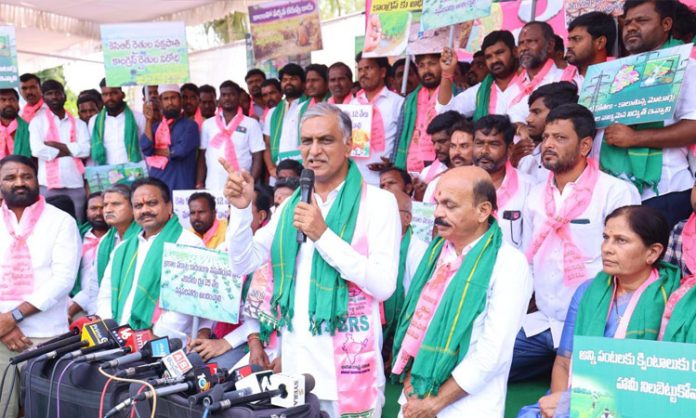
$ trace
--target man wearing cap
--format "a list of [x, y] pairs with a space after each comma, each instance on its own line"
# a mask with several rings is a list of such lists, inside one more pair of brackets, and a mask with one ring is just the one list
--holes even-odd
[[195, 121], [183, 117], [180, 91], [178, 85], [159, 85], [159, 104], [163, 118], [161, 122], [155, 122], [152, 103], [147, 103], [144, 108], [144, 115], [146, 119], [144, 134], [140, 136], [140, 146], [148, 164], [150, 176], [161, 179], [172, 190], [191, 189], [195, 188], [196, 172], [196, 151], [199, 147], [200, 137], [198, 126]]

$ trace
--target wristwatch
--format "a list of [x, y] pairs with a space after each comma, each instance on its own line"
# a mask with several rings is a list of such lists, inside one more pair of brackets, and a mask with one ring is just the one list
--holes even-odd
[[24, 320], [24, 316], [20, 310], [18, 309], [20, 308], [16, 308], [11, 311], [11, 314], [16, 323], [18, 324], [22, 321]]

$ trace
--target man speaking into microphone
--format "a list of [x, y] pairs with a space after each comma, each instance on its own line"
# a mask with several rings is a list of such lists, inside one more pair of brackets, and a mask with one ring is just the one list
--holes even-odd
[[[251, 230], [252, 212], [250, 203], [254, 195], [253, 179], [247, 171], [236, 172], [226, 161], [220, 161], [228, 172], [224, 193], [231, 205], [231, 220], [227, 235], [231, 266], [234, 274], [250, 274], [267, 261], [271, 261], [272, 296], [262, 307], [264, 320], [259, 323], [261, 340], [266, 340], [272, 331], [281, 329], [281, 370], [294, 376], [305, 372], [313, 375], [318, 383], [314, 391], [322, 403], [321, 408], [333, 417], [348, 414], [370, 417], [381, 417], [384, 381], [383, 366], [380, 353], [381, 333], [379, 302], [384, 301], [394, 292], [398, 267], [400, 228], [397, 204], [393, 194], [368, 185], [363, 179], [357, 166], [351, 159], [351, 120], [334, 105], [320, 103], [308, 110], [300, 121], [300, 151], [308, 169], [314, 170], [314, 192], [309, 194], [310, 203], [301, 202], [299, 189], [282, 204], [270, 222], [253, 235]], [[298, 240], [298, 230], [306, 236], [306, 240]]]

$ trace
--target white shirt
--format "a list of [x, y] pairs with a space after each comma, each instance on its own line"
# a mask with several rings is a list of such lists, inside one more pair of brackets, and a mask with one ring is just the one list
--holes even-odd
[[[378, 386], [384, 385], [383, 364], [380, 352], [382, 334], [379, 303], [389, 298], [396, 288], [401, 231], [396, 200], [392, 193], [367, 185], [365, 198], [361, 201], [354, 240], [366, 234], [368, 245], [368, 257], [362, 256], [336, 234], [328, 228], [316, 243], [308, 239], [300, 248], [297, 255], [293, 331], [282, 330], [281, 352], [284, 359], [282, 372], [294, 375], [309, 373], [320, 383], [313, 392], [320, 400], [337, 401], [337, 388], [333, 341], [332, 337], [326, 333], [314, 336], [309, 332], [310, 322], [308, 313], [310, 280], [314, 250], [329, 264], [340, 272], [342, 278], [352, 282], [372, 297], [372, 321], [375, 341], [380, 346], [375, 348], [377, 354]], [[272, 242], [277, 229], [279, 216], [272, 217], [269, 223], [253, 235], [250, 227], [252, 218], [251, 207], [240, 210], [232, 206], [227, 236], [232, 274], [249, 274], [265, 263], [269, 261]], [[322, 213], [326, 217], [343, 183], [323, 200], [318, 194], [314, 195]]]
[[80, 269], [81, 290], [71, 300], [81, 306], [84, 311], [90, 315], [96, 313], [96, 300], [99, 289], [97, 274], [96, 257], [101, 239], [96, 237], [93, 233], [92, 228], [84, 235], [84, 241], [91, 239], [99, 239], [99, 244], [87, 251], [82, 253]]
[[[404, 294], [407, 295], [413, 278], [418, 267], [429, 245], [423, 241], [422, 241], [414, 232], [411, 237], [405, 262], [403, 280]], [[399, 261], [404, 263], [404, 260]]]
[[[125, 142], [125, 123], [126, 119], [125, 110], [113, 117], [107, 112], [105, 116], [104, 124], [103, 141], [106, 152], [106, 164], [110, 165], [127, 163], [129, 160]], [[136, 142], [144, 132], [145, 119], [142, 113], [131, 109], [136, 125], [138, 136]], [[93, 132], [98, 114], [91, 116], [88, 125], [88, 132], [90, 139]]]
[[[563, 325], [570, 302], [577, 286], [566, 287], [563, 282], [563, 248], [550, 248], [551, 241], [547, 240], [542, 245], [531, 263], [534, 276], [534, 285], [536, 304], [539, 310], [527, 316], [522, 326], [528, 338], [551, 328], [555, 348], [559, 343]], [[568, 224], [574, 243], [584, 256], [588, 279], [592, 278], [602, 269], [601, 254], [601, 244], [605, 218], [615, 209], [627, 205], [640, 204], [640, 197], [636, 189], [631, 183], [600, 172], [589, 205], [582, 214]], [[524, 229], [523, 236], [526, 249], [539, 232], [546, 219], [544, 192], [547, 183], [536, 184], [531, 190], [523, 215]], [[557, 211], [564, 201], [573, 193], [576, 183], [572, 182], [566, 185], [561, 193], [553, 186], [555, 206]]]
[[[278, 153], [293, 152], [299, 152], [299, 137], [300, 107], [301, 103], [299, 98], [292, 101], [286, 109], [283, 121], [281, 134], [279, 142]], [[271, 123], [274, 112], [279, 108], [276, 106], [268, 111], [263, 128], [263, 135], [271, 137]], [[274, 164], [277, 164], [281, 158], [279, 156], [278, 161], [273, 161]]]
[[[440, 104], [439, 99], [436, 103], [435, 108], [438, 114], [451, 110], [457, 111], [468, 118], [472, 117], [475, 112], [476, 106], [476, 99], [481, 83], [478, 83], [462, 92], [450, 99], [449, 103], [445, 104]], [[496, 92], [495, 114], [507, 114], [510, 101], [519, 94], [520, 90], [518, 84], [510, 82], [504, 91], [494, 82], [492, 85]]]
[[[514, 343], [532, 292], [532, 278], [529, 266], [523, 254], [503, 240], [491, 276], [484, 311], [474, 320], [468, 352], [450, 374], [460, 388], [469, 394], [451, 404], [438, 413], [438, 418], [483, 417], [503, 417], [505, 406], [508, 373], [511, 365]], [[455, 251], [447, 251], [443, 248], [440, 258], [445, 263], [454, 261], [457, 257]], [[404, 405], [405, 399], [403, 391], [399, 402]], [[468, 252], [478, 240], [472, 243], [463, 253]]]
[[434, 197], [436, 189], [440, 179], [440, 176], [436, 176], [430, 183], [429, 182], [424, 193], [423, 199], [422, 201], [426, 203], [435, 203], [435, 199]]
[[[662, 148], [662, 168], [660, 181], [657, 186], [659, 195], [691, 189], [694, 183], [694, 177], [690, 170], [689, 161], [689, 151], [687, 147]], [[683, 81], [675, 107], [674, 118], [663, 121], [665, 127], [675, 124], [681, 120], [696, 120], [696, 63], [695, 59], [689, 59], [684, 75]], [[648, 187], [643, 190], [641, 197], [643, 201], [657, 196], [654, 190]], [[603, 142], [603, 129], [601, 138]], [[600, 154], [597, 149], [596, 155]]]
[[[384, 87], [377, 96], [373, 103], [379, 109], [384, 126], [385, 148], [383, 152], [375, 152], [371, 150], [369, 158], [354, 158], [363, 177], [368, 184], [379, 186], [379, 173], [369, 169], [368, 164], [382, 162], [381, 157], [389, 158], [391, 155], [396, 143], [397, 124], [403, 103], [405, 99], [401, 96]], [[351, 104], [361, 104], [357, 97], [351, 99]], [[363, 92], [361, 98], [367, 99]]]
[[[0, 300], [0, 312], [10, 311], [25, 301], [31, 304], [41, 311], [24, 319], [18, 326], [28, 338], [39, 338], [52, 337], [68, 331], [67, 309], [70, 300], [68, 295], [74, 285], [80, 261], [81, 240], [75, 221], [71, 216], [47, 203], [43, 212], [39, 218], [33, 232], [27, 239], [34, 275], [34, 291], [22, 300]], [[4, 257], [12, 241], [4, 222], [0, 219], [0, 257]], [[19, 232], [16, 217], [10, 216], [14, 230]], [[0, 262], [0, 274], [2, 274], [2, 266]]]
[[521, 251], [526, 250], [523, 246], [524, 241], [523, 236], [523, 224], [522, 213], [527, 203], [528, 196], [531, 189], [535, 183], [530, 177], [518, 172], [518, 188], [515, 194], [508, 200], [504, 206], [498, 207], [498, 222], [502, 231], [504, 239], [510, 244]]
[[[161, 313], [153, 328], [154, 335], [182, 338], [182, 334], [191, 334], [192, 316], [162, 309]], [[127, 297], [122, 314], [118, 320], [118, 324], [126, 324], [130, 320], [131, 312], [138, 285], [140, 272], [152, 244], [157, 235], [153, 235], [148, 239], [144, 238], [142, 230], [136, 237], [130, 239], [139, 239], [138, 251], [134, 273], [134, 282]], [[112, 256], [105, 270], [103, 279], [99, 289], [97, 301], [97, 313], [102, 319], [113, 318], [111, 305], [112, 297], [111, 279], [113, 256], [113, 251]], [[193, 233], [184, 229], [176, 243], [179, 244], [200, 247], [204, 247], [203, 242]], [[212, 321], [201, 319], [199, 329], [211, 327]]]
[[[530, 95], [524, 95], [518, 102], [510, 104], [508, 114], [512, 123], [525, 123], [527, 117], [529, 113], [529, 106], [528, 101]], [[558, 68], [555, 64], [552, 64], [551, 68], [536, 87], [537, 88], [551, 83], [560, 81], [563, 74], [563, 69]], [[524, 76], [524, 83], [530, 82], [529, 75], [525, 69]], [[513, 98], [510, 100], [514, 100], [514, 96]]]
[[[205, 151], [205, 155], [207, 171], [205, 187], [209, 190], [223, 190], [227, 177], [227, 173], [218, 160], [219, 157], [225, 157], [225, 152], [226, 146], [224, 141], [218, 148], [210, 146], [210, 142], [220, 131], [217, 125], [215, 118], [220, 118], [224, 124], [224, 117], [221, 112], [220, 114], [208, 119], [203, 123], [202, 128], [200, 149]], [[239, 168], [250, 172], [252, 167], [252, 154], [265, 150], [265, 145], [259, 123], [254, 119], [245, 116], [240, 123], [232, 136], [232, 142], [234, 147]], [[225, 127], [229, 128], [232, 121]]]
[[60, 135], [60, 142], [65, 144], [73, 156], [59, 157], [60, 179], [64, 188], [84, 188], [83, 175], [78, 170], [73, 158], [87, 158], [90, 154], [90, 138], [87, 131], [87, 125], [75, 116], [76, 128], [76, 142], [70, 142], [71, 124], [66, 112], [64, 119], [60, 119], [47, 108], [43, 108], [36, 115], [29, 125], [30, 141], [33, 156], [38, 158], [38, 181], [40, 186], [47, 186], [46, 173], [46, 161], [52, 161], [58, 156], [59, 150], [44, 144], [49, 128], [45, 112], [49, 112], [56, 124]]
[[528, 178], [532, 179], [535, 184], [544, 183], [547, 181], [550, 171], [543, 166], [541, 159], [541, 144], [538, 144], [533, 150], [532, 154], [524, 156], [518, 163], [517, 171], [528, 176]]

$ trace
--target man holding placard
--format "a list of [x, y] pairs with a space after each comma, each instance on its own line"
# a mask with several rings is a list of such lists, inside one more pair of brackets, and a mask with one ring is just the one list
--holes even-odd
[[96, 165], [111, 165], [132, 162], [138, 162], [142, 160], [142, 153], [140, 149], [139, 138], [143, 132], [145, 124], [145, 120], [142, 114], [131, 109], [124, 100], [125, 95], [120, 87], [111, 87], [106, 85], [106, 79], [101, 79], [100, 86], [104, 106], [99, 113], [89, 120], [88, 130], [91, 134], [91, 161]]
[[[231, 205], [231, 219], [237, 220], [230, 224], [227, 236], [231, 267], [234, 274], [249, 274], [270, 260], [273, 267], [270, 276], [275, 285], [272, 297], [264, 308], [269, 319], [260, 323], [261, 339], [266, 339], [274, 329], [282, 329], [282, 371], [289, 374], [310, 373], [322, 384], [313, 390], [322, 402], [322, 408], [333, 417], [348, 414], [379, 417], [383, 399], [382, 389], [385, 382], [380, 351], [381, 330], [379, 302], [386, 300], [394, 292], [397, 273], [400, 232], [397, 204], [392, 194], [367, 185], [355, 163], [351, 161], [351, 122], [349, 117], [334, 105], [320, 103], [308, 110], [301, 122], [301, 152], [307, 168], [314, 171], [315, 180], [311, 203], [301, 202], [299, 191], [284, 202], [269, 223], [252, 235], [251, 201], [254, 195], [253, 178], [245, 171], [239, 172], [223, 161], [229, 174], [224, 193]], [[306, 236], [306, 241], [298, 238], [298, 231]]]

